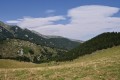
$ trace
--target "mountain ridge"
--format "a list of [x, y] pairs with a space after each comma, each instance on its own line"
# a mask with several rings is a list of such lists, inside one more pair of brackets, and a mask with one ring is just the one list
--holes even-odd
[[[30, 42], [45, 46], [58, 48], [65, 49], [69, 50], [79, 45], [81, 43], [79, 42], [70, 40], [70, 39], [62, 37], [54, 36], [50, 37], [52, 36], [41, 35], [43, 34], [39, 35], [40, 33], [39, 34], [33, 31], [27, 29], [23, 29], [17, 26], [13, 26], [9, 25], [11, 26], [4, 24], [2, 21], [0, 24], [0, 30], [4, 30], [6, 31], [4, 32], [1, 31], [0, 34], [0, 40], [8, 38], [14, 38], [23, 40], [30, 41]], [[4, 34], [7, 32], [10, 32], [8, 33], [12, 36], [11, 37]], [[3, 39], [2, 37], [5, 35], [5, 37]]]

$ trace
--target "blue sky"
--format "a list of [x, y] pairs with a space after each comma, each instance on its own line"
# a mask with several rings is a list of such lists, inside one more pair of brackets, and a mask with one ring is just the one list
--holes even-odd
[[[20, 26], [24, 28], [28, 28], [29, 29], [34, 30], [43, 34], [50, 35], [57, 35], [75, 39], [86, 40], [87, 40], [103, 32], [119, 31], [120, 29], [119, 30], [120, 24], [119, 26], [120, 11], [119, 12], [120, 4], [120, 0], [0, 0], [0, 20], [10, 24], [15, 24]], [[77, 24], [76, 21], [73, 26], [73, 23], [74, 21], [79, 20], [77, 19], [76, 18], [77, 16], [79, 17], [78, 13], [81, 17], [82, 16], [80, 13], [82, 12], [76, 13], [74, 12], [78, 10], [79, 12], [80, 10], [84, 12], [83, 8], [84, 9], [89, 11], [88, 12], [93, 13], [88, 10], [90, 10], [93, 9], [95, 10], [93, 11], [95, 15], [92, 16], [92, 17], [96, 15], [97, 11], [96, 13], [97, 9], [103, 9], [104, 14], [102, 12], [102, 16], [107, 14], [107, 17], [104, 17], [105, 22], [106, 21], [105, 25], [101, 25], [101, 26], [105, 26], [106, 25], [108, 27], [104, 27], [100, 28], [97, 26], [98, 25], [102, 23], [104, 23], [99, 20], [98, 24], [94, 25], [93, 24], [89, 26], [94, 26], [92, 29], [86, 25], [84, 24], [89, 24], [89, 23], [88, 18], [90, 18], [90, 15], [84, 15], [89, 17], [87, 17], [82, 18], [84, 19], [87, 18], [87, 20], [81, 21], [81, 24]], [[87, 28], [90, 30], [85, 30], [83, 26], [87, 26], [85, 28]], [[28, 23], [33, 22], [34, 25], [28, 24]], [[94, 18], [93, 22], [98, 20]], [[85, 22], [83, 21], [88, 22], [88, 23], [82, 24]], [[98, 27], [98, 29], [95, 29], [95, 26], [97, 27]], [[111, 24], [106, 23], [109, 21]], [[74, 17], [76, 20], [72, 20]], [[64, 31], [60, 31], [64, 29], [66, 30]], [[40, 23], [39, 25], [35, 25], [36, 24], [37, 24]], [[87, 8], [90, 6], [90, 8], [88, 9]], [[95, 9], [94, 8], [95, 6], [97, 8]], [[106, 11], [105, 13], [104, 11], [105, 9]], [[107, 12], [110, 11], [109, 14]], [[72, 27], [74, 26], [78, 26], [76, 27]], [[113, 26], [114, 24], [115, 26], [115, 27]], [[41, 24], [44, 23], [46, 24]], [[117, 31], [116, 29], [117, 26]], [[77, 30], [80, 29], [82, 30]], [[107, 18], [107, 22], [106, 20]], [[35, 22], [33, 21], [37, 21]], [[98, 12], [99, 14], [99, 11]], [[114, 17], [116, 18], [113, 18]], [[109, 17], [109, 20], [108, 19]], [[25, 23], [22, 23], [23, 22]], [[67, 28], [68, 27], [70, 28]]]
[[[120, 7], [120, 0], [0, 0], [0, 19], [3, 21], [14, 19], [20, 18], [24, 16], [29, 16], [36, 17], [47, 16], [47, 14], [45, 14], [45, 11], [49, 9], [56, 10], [55, 15], [63, 15], [67, 14], [67, 10], [72, 8], [84, 5], [103, 5], [115, 7]], [[120, 17], [120, 14], [119, 15]]]

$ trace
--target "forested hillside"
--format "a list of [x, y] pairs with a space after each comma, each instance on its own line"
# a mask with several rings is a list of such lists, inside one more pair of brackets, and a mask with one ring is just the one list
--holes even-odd
[[104, 49], [119, 45], [120, 45], [120, 32], [106, 32], [108, 33], [104, 33], [97, 36], [81, 44], [77, 47], [73, 49], [66, 54], [65, 54], [64, 58], [63, 56], [61, 60], [71, 60], [79, 57], [80, 56], [87, 55], [85, 54], [90, 54], [95, 51]]

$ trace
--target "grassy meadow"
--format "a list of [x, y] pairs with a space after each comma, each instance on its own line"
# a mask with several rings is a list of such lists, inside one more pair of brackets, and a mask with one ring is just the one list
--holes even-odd
[[79, 58], [72, 61], [60, 62], [51, 62], [47, 63], [37, 64], [26, 62], [20, 62], [12, 60], [7, 60], [1, 59], [0, 62], [0, 80], [120, 80], [120, 46], [116, 46], [116, 47], [106, 49], [98, 51], [95, 52], [89, 55], [87, 55], [80, 57]]

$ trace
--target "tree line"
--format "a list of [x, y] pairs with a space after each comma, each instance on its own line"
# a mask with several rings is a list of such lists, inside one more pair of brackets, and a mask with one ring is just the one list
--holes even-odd
[[86, 55], [87, 54], [91, 54], [92, 52], [96, 52], [95, 51], [104, 49], [113, 47], [114, 46], [120, 45], [120, 32], [105, 32], [107, 33], [103, 33], [85, 42], [81, 44], [77, 47], [64, 54], [64, 56], [63, 56], [58, 60], [62, 61], [67, 60], [72, 60], [79, 57], [80, 56]]

